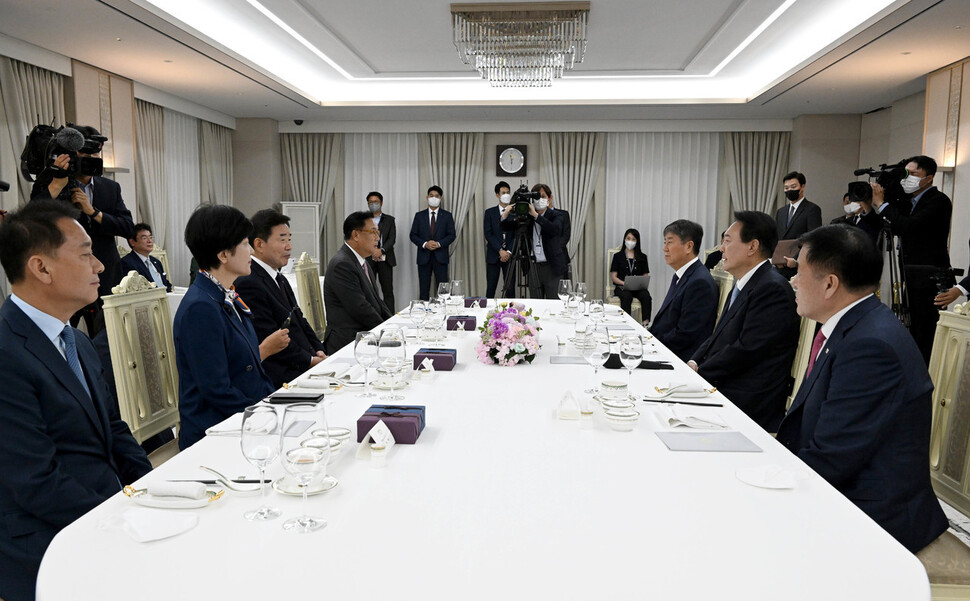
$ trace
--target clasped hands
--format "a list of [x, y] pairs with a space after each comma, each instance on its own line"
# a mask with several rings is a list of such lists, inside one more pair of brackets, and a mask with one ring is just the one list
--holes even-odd
[[439, 242], [433, 240], [429, 240], [424, 245], [427, 250], [435, 250], [441, 247], [440, 243], [437, 243]]

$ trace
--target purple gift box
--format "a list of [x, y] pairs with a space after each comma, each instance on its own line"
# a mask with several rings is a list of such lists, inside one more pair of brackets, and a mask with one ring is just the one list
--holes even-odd
[[369, 432], [376, 424], [378, 420], [383, 421], [390, 431], [397, 444], [414, 444], [420, 435], [421, 429], [421, 416], [417, 413], [406, 413], [398, 411], [390, 411], [372, 412], [368, 411], [357, 420], [357, 443], [362, 442]]
[[402, 414], [414, 414], [420, 416], [420, 427], [423, 431], [426, 421], [426, 406], [396, 405], [386, 405], [374, 404], [364, 413], [372, 413], [395, 412]]
[[451, 316], [447, 318], [447, 322], [446, 329], [452, 331], [461, 329], [465, 331], [474, 331], [477, 327], [477, 318], [474, 316]]
[[487, 303], [487, 299], [484, 297], [465, 297], [464, 300], [464, 308], [486, 308]]
[[457, 362], [457, 353], [456, 349], [435, 349], [423, 348], [414, 354], [413, 363], [413, 370], [421, 369], [421, 365], [425, 358], [431, 358], [435, 371], [451, 371], [455, 366]]

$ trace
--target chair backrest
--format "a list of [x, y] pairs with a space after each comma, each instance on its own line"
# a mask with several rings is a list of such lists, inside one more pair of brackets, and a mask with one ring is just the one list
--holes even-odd
[[715, 268], [711, 270], [711, 274], [718, 287], [719, 295], [717, 310], [717, 322], [720, 320], [734, 285], [734, 278], [731, 274], [724, 270], [722, 264], [719, 263]]
[[113, 290], [111, 295], [103, 297], [105, 322], [121, 417], [127, 422], [136, 440], [140, 442], [179, 423], [178, 402], [178, 376], [175, 360], [173, 329], [166, 292], [136, 273], [130, 271]]
[[613, 256], [621, 250], [622, 246], [618, 246], [611, 248], [607, 248], [606, 252], [605, 273], [605, 285], [603, 298], [605, 299], [616, 298], [613, 292], [615, 285], [612, 281], [610, 268], [612, 264]]
[[303, 252], [294, 269], [297, 280], [297, 289], [298, 301], [302, 311], [308, 322], [322, 341], [326, 331], [326, 318], [320, 283], [319, 268], [318, 264], [311, 259], [308, 253]]
[[794, 384], [791, 394], [787, 400], [786, 409], [791, 406], [792, 402], [800, 387], [804, 378], [810, 358], [811, 350], [815, 335], [817, 322], [805, 317], [801, 317], [800, 332], [796, 353], [792, 365], [791, 375], [794, 379]]

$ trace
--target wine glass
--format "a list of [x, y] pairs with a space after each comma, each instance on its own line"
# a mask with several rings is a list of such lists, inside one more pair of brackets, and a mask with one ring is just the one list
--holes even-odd
[[445, 321], [446, 317], [444, 304], [438, 299], [427, 302], [427, 312], [425, 322], [425, 326], [426, 340], [433, 341], [438, 339], [440, 330]]
[[572, 290], [572, 284], [571, 280], [567, 279], [560, 279], [559, 282], [558, 291], [558, 295], [559, 299], [563, 302], [563, 311], [566, 311], [566, 305], [567, 301], [571, 294]]
[[450, 297], [455, 303], [459, 312], [460, 312], [463, 307], [464, 301], [464, 288], [462, 280], [454, 280], [451, 282]]
[[364, 387], [364, 391], [358, 393], [357, 397], [368, 398], [372, 398], [377, 396], [370, 388], [369, 369], [378, 361], [378, 335], [373, 332], [367, 331], [356, 333], [354, 348], [354, 356], [357, 361], [365, 370]]
[[266, 503], [265, 469], [280, 456], [280, 442], [277, 430], [279, 419], [275, 406], [262, 404], [245, 408], [242, 421], [240, 446], [242, 453], [248, 462], [255, 466], [259, 471], [261, 498], [261, 507], [245, 513], [244, 518], [251, 521], [262, 521], [274, 519], [281, 515], [281, 510], [269, 507]]
[[438, 283], [437, 292], [437, 297], [445, 303], [447, 303], [448, 298], [451, 296], [451, 282], [442, 282]]
[[593, 324], [598, 326], [606, 318], [604, 303], [602, 299], [597, 299], [590, 301], [589, 317]]
[[620, 342], [619, 354], [621, 363], [627, 368], [629, 381], [628, 384], [628, 392], [632, 392], [632, 373], [635, 368], [639, 366], [643, 355], [643, 348], [641, 338], [637, 335], [624, 335]]
[[608, 333], [606, 329], [601, 326], [590, 329], [588, 337], [589, 339], [585, 349], [584, 356], [586, 360], [594, 369], [594, 383], [592, 387], [584, 391], [586, 394], [595, 394], [599, 392], [598, 373], [598, 369], [603, 366], [609, 358], [611, 350], [610, 342]]
[[[299, 483], [303, 498], [302, 507], [303, 515], [286, 521], [283, 525], [284, 530], [301, 533], [308, 533], [327, 526], [326, 520], [308, 515], [306, 511], [308, 486], [316, 478], [324, 473], [330, 456], [329, 438], [323, 401], [316, 403], [297, 403], [285, 407], [279, 438], [280, 451], [284, 470]], [[327, 438], [326, 444], [302, 446], [303, 441], [312, 437]]]
[[427, 306], [422, 300], [412, 300], [409, 306], [408, 314], [410, 319], [419, 333], [427, 317]]
[[574, 290], [573, 292], [578, 299], [578, 303], [580, 307], [580, 311], [582, 312], [582, 305], [586, 297], [587, 293], [587, 284], [584, 282], [577, 282], [574, 286]]
[[400, 328], [391, 326], [382, 330], [380, 335], [378, 353], [380, 368], [389, 379], [390, 387], [390, 394], [380, 396], [382, 400], [391, 401], [402, 400], [404, 397], [395, 393], [397, 382], [402, 379], [402, 372], [405, 366], [407, 355], [403, 333]]

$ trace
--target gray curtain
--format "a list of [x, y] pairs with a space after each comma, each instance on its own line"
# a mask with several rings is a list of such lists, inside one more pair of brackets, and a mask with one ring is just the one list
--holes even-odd
[[310, 133], [306, 134], [281, 134], [281, 141], [284, 187], [284, 198], [296, 202], [320, 202], [322, 223], [321, 240], [321, 274], [332, 255], [343, 241], [342, 226], [344, 217], [343, 186], [343, 134]]
[[210, 122], [200, 121], [200, 173], [202, 197], [202, 202], [206, 203], [232, 205], [233, 189], [231, 131], [227, 128]]
[[732, 206], [734, 210], [754, 210], [773, 215], [782, 185], [782, 178], [789, 163], [790, 132], [730, 132], [722, 134], [722, 145], [724, 149], [724, 166], [726, 170]]
[[160, 106], [137, 99], [135, 103], [136, 187], [138, 207], [138, 218], [152, 226], [156, 245], [166, 249], [169, 232], [167, 204], [169, 200], [166, 191], [164, 110]]

